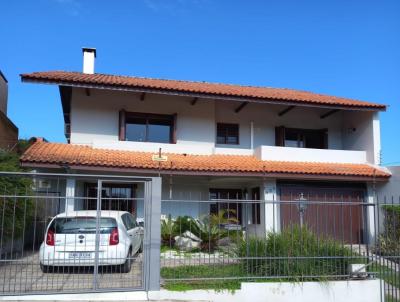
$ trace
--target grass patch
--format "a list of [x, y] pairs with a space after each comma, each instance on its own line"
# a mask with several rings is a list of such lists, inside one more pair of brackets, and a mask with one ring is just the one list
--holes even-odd
[[182, 266], [170, 268], [165, 267], [161, 269], [161, 277], [166, 279], [175, 278], [179, 279], [202, 278], [216, 278], [216, 280], [204, 280], [188, 281], [184, 280], [180, 281], [166, 281], [164, 288], [176, 291], [183, 291], [199, 289], [207, 289], [222, 290], [226, 289], [232, 291], [240, 289], [241, 280], [229, 280], [223, 279], [219, 280], [218, 278], [223, 278], [235, 276], [242, 277], [240, 276], [245, 276], [243, 268], [240, 264], [231, 264], [227, 265], [210, 265], [188, 266]]
[[390, 267], [380, 265], [376, 263], [373, 263], [368, 269], [369, 273], [370, 272], [376, 273], [377, 278], [383, 279], [386, 283], [391, 285], [399, 289], [400, 289], [400, 277], [396, 271], [389, 268]]

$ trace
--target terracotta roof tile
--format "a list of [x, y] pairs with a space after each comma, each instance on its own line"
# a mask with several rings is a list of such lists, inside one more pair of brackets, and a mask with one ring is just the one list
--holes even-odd
[[216, 173], [247, 173], [264, 175], [270, 173], [276, 173], [314, 175], [349, 176], [372, 177], [389, 177], [390, 174], [381, 169], [377, 169], [371, 165], [365, 164], [348, 164], [326, 163], [294, 162], [262, 161], [253, 156], [233, 155], [198, 155], [166, 154], [169, 159], [165, 162], [156, 162], [152, 160], [153, 153], [143, 152], [124, 151], [101, 149], [95, 149], [91, 147], [67, 144], [49, 143], [41, 141], [37, 141], [22, 155], [21, 162], [25, 165], [44, 164], [113, 168], [134, 169], [151, 169], [155, 170], [160, 169], [164, 171], [187, 171]]
[[309, 92], [290, 89], [263, 87], [246, 86], [201, 82], [182, 81], [134, 77], [100, 74], [86, 74], [78, 72], [52, 71], [46, 72], [37, 72], [21, 75], [22, 81], [30, 81], [48, 83], [63, 85], [83, 85], [98, 86], [121, 89], [125, 88], [140, 89], [148, 89], [161, 91], [202, 94], [210, 96], [235, 97], [262, 100], [271, 102], [283, 103], [287, 102], [291, 104], [299, 103], [308, 104], [314, 104], [345, 107], [383, 110], [387, 107], [385, 105], [338, 97], [319, 94]]

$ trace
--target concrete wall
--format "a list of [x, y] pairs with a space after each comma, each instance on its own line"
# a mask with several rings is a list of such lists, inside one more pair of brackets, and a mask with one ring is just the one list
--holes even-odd
[[182, 301], [229, 301], [233, 302], [240, 301], [262, 302], [266, 301], [283, 302], [293, 301], [302, 302], [316, 301], [335, 302], [345, 302], [349, 301], [356, 302], [377, 302], [381, 301], [380, 284], [380, 280], [362, 280], [360, 281], [337, 281], [292, 283], [288, 282], [265, 282], [267, 283], [257, 282], [251, 283], [245, 282], [241, 284], [241, 289], [234, 292], [233, 293], [227, 290], [218, 292], [214, 291], [200, 290], [195, 290], [183, 292], [175, 292], [163, 290], [159, 292], [149, 292], [149, 298], [152, 299]]
[[66, 294], [40, 295], [4, 296], [0, 297], [0, 301], [80, 301], [84, 300], [99, 301], [207, 301], [254, 302], [263, 301], [286, 302], [290, 301], [303, 302], [315, 301], [334, 302], [381, 302], [380, 279], [372, 280], [331, 281], [294, 283], [286, 282], [256, 282], [252, 283], [244, 282], [241, 285], [241, 289], [236, 291], [224, 290], [215, 291], [211, 290], [171, 291], [166, 290], [143, 292], [139, 291], [121, 292]]
[[[161, 147], [163, 152], [178, 153], [211, 154], [244, 154], [249, 155], [260, 146], [275, 146], [275, 126], [283, 126], [293, 128], [320, 129], [328, 128], [328, 147], [332, 150], [342, 150], [365, 151], [366, 155], [361, 153], [342, 154], [335, 160], [335, 152], [326, 156], [322, 154], [323, 161], [343, 162], [343, 157], [351, 158], [356, 154], [357, 158], [356, 162], [365, 162], [364, 156], [369, 163], [379, 164], [380, 152], [380, 135], [379, 114], [367, 111], [340, 111], [321, 120], [320, 116], [329, 110], [322, 108], [297, 107], [281, 117], [277, 114], [287, 107], [278, 105], [251, 103], [244, 107], [238, 114], [235, 110], [241, 102], [199, 99], [195, 105], [191, 105], [192, 98], [163, 95], [146, 94], [144, 101], [140, 100], [140, 94], [131, 92], [90, 89], [90, 96], [86, 95], [84, 89], [76, 88], [72, 92], [71, 111], [71, 144], [86, 144], [98, 148], [155, 152]], [[167, 144], [140, 142], [131, 142], [119, 141], [118, 135], [119, 129], [119, 112], [122, 108], [127, 111], [166, 114], [177, 114], [177, 144]], [[216, 126], [218, 122], [239, 124], [239, 145], [216, 145]], [[303, 161], [300, 152], [297, 157], [287, 157], [299, 161]]]

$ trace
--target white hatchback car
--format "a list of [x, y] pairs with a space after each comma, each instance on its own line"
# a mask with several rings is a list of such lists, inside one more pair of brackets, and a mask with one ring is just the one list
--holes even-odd
[[[96, 219], [97, 211], [74, 211], [59, 214], [52, 219], [47, 228], [44, 240], [40, 247], [40, 267], [43, 272], [48, 272], [50, 267], [61, 266], [94, 266], [95, 262], [96, 238]], [[122, 273], [127, 273], [131, 270], [132, 258], [135, 255], [142, 249], [143, 231], [143, 227], [139, 226], [134, 218], [130, 213], [123, 211], [101, 211], [99, 224], [100, 232], [98, 262], [100, 266], [118, 265]]]

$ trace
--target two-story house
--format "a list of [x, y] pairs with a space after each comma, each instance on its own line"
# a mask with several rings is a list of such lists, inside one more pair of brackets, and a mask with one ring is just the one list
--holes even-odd
[[[237, 199], [241, 200], [294, 201], [301, 199], [358, 202], [370, 202], [375, 182], [387, 181], [391, 174], [380, 165], [380, 131], [379, 112], [386, 109], [385, 105], [297, 90], [146, 78], [100, 74], [94, 72], [96, 50], [87, 48], [83, 50], [84, 56], [83, 72], [52, 71], [21, 74], [22, 82], [58, 85], [64, 117], [66, 144], [47, 142], [39, 138], [21, 158], [22, 165], [41, 171], [72, 171], [76, 173], [121, 174], [137, 175], [150, 174], [163, 176], [162, 198], [166, 200], [188, 200]], [[252, 203], [250, 209], [245, 211], [243, 203], [234, 203], [234, 213], [240, 223], [260, 234], [273, 228], [277, 230], [297, 219], [290, 213], [299, 209], [293, 204], [262, 204]], [[348, 238], [355, 242], [365, 241], [364, 224], [368, 222], [368, 214], [358, 209], [342, 211], [340, 221], [348, 230]], [[218, 211], [215, 205], [186, 204], [170, 202], [162, 207], [163, 214], [198, 216]], [[66, 189], [85, 197], [96, 197], [96, 184], [77, 180], [66, 182]], [[136, 188], [122, 183], [108, 188], [110, 195], [140, 196]], [[321, 220], [309, 223], [329, 225], [339, 222], [330, 220], [332, 207], [326, 206], [320, 210]], [[96, 204], [74, 202], [74, 209], [94, 209]], [[128, 204], [126, 208], [140, 216], [143, 210], [137, 203]]]

